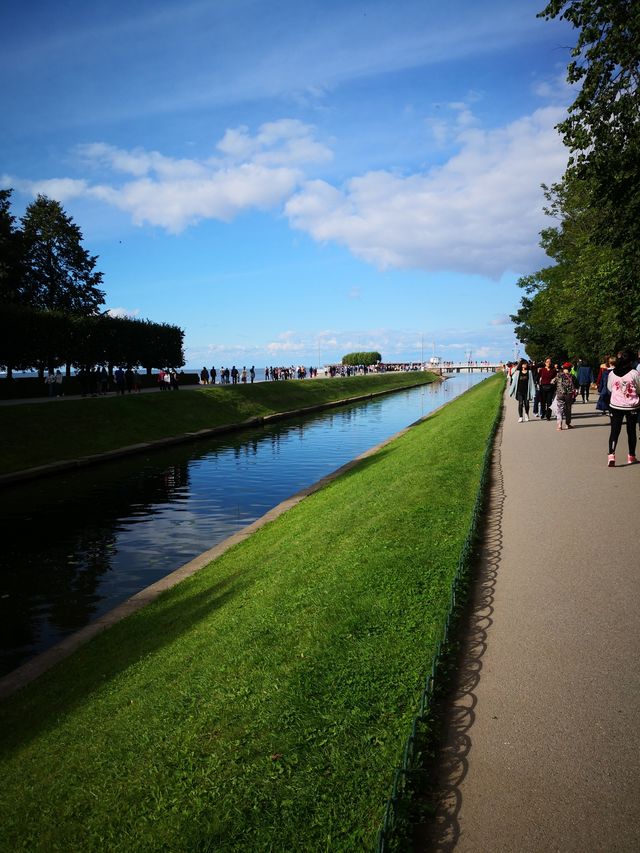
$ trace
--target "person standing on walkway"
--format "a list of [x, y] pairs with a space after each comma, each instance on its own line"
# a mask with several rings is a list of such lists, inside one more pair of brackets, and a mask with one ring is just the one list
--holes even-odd
[[555, 387], [555, 380], [558, 372], [553, 368], [551, 358], [547, 357], [545, 360], [544, 365], [539, 372], [540, 394], [540, 418], [550, 421], [551, 417], [551, 404], [553, 399]]
[[609, 413], [609, 405], [610, 393], [608, 389], [608, 377], [615, 367], [616, 359], [612, 356], [607, 356], [604, 363], [601, 365], [597, 381], [597, 389], [599, 393], [599, 397], [595, 408], [604, 415]]
[[581, 397], [583, 404], [589, 402], [589, 397], [590, 387], [594, 380], [593, 371], [591, 367], [580, 360], [577, 372], [577, 382], [579, 386]]
[[610, 394], [609, 409], [611, 417], [611, 426], [609, 440], [608, 467], [615, 467], [615, 452], [623, 421], [626, 417], [626, 424], [628, 443], [628, 451], [627, 464], [633, 464], [639, 461], [635, 455], [636, 449], [638, 413], [640, 409], [640, 373], [635, 367], [636, 359], [632, 351], [624, 350], [618, 353], [616, 360], [616, 365], [609, 374], [607, 380], [607, 387]]
[[544, 365], [542, 361], [541, 362], [533, 363], [531, 368], [534, 379], [535, 387], [535, 394], [533, 400], [533, 413], [536, 418], [540, 418], [541, 401], [540, 380], [539, 375], [541, 370]]
[[529, 422], [529, 406], [530, 400], [535, 396], [535, 385], [532, 373], [529, 364], [525, 359], [522, 358], [512, 373], [509, 391], [509, 395], [516, 398], [518, 405], [518, 422]]
[[45, 383], [48, 389], [48, 395], [51, 399], [55, 396], [56, 384], [56, 380], [53, 371], [49, 371], [45, 379]]
[[116, 387], [116, 395], [124, 396], [125, 392], [125, 373], [121, 366], [118, 366], [115, 371], [114, 376]]
[[571, 373], [572, 366], [570, 362], [563, 363], [561, 372], [555, 377], [556, 393], [556, 397], [555, 401], [557, 413], [557, 430], [561, 432], [562, 428], [563, 420], [566, 420], [567, 429], [573, 428], [571, 424], [572, 407], [576, 394], [576, 383], [574, 377]]

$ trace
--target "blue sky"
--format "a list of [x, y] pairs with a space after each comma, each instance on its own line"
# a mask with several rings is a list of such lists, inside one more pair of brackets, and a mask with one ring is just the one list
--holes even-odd
[[60, 201], [82, 230], [86, 247], [98, 257], [110, 311], [180, 325], [185, 331], [186, 365], [326, 363], [354, 350], [378, 349], [388, 361], [438, 354], [444, 358], [504, 359], [514, 355], [515, 341], [508, 315], [517, 309], [521, 293], [514, 282], [547, 262], [537, 243], [543, 225], [541, 184], [559, 179], [568, 157], [554, 128], [573, 98], [563, 79], [573, 35], [563, 23], [535, 19], [543, 3], [518, 0], [432, 2], [428, 0], [282, 0], [86, 2], [13, 4], [2, 12], [1, 99], [4, 130], [0, 143], [0, 185], [14, 187], [14, 212], [19, 215], [38, 191]]

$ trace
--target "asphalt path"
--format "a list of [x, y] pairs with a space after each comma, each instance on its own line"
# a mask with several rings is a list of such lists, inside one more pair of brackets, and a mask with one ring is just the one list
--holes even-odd
[[574, 429], [557, 432], [555, 422], [517, 423], [516, 402], [506, 397], [504, 422], [494, 452], [490, 501], [482, 545], [482, 559], [458, 680], [449, 709], [447, 739], [441, 755], [439, 798], [435, 821], [420, 838], [420, 849], [433, 851], [546, 853], [550, 851], [640, 851], [640, 526], [639, 521], [640, 465], [627, 465], [627, 437], [623, 426], [615, 468], [607, 468], [608, 417], [595, 413], [594, 402], [574, 404]]

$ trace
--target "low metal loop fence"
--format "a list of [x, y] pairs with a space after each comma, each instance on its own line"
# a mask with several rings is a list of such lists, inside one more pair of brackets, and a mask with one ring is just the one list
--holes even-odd
[[384, 818], [378, 834], [376, 849], [377, 853], [387, 853], [407, 849], [405, 842], [411, 827], [408, 817], [408, 807], [413, 795], [413, 783], [420, 770], [421, 756], [428, 744], [429, 735], [425, 724], [432, 708], [434, 693], [438, 680], [438, 673], [443, 663], [443, 651], [451, 638], [451, 631], [455, 621], [457, 608], [467, 586], [473, 555], [473, 545], [477, 535], [491, 469], [491, 462], [495, 439], [502, 417], [503, 405], [501, 401], [492, 426], [483, 459], [479, 484], [468, 530], [463, 545], [452, 584], [447, 614], [443, 622], [441, 636], [436, 647], [420, 701], [418, 712], [414, 718], [409, 735], [404, 748], [401, 766], [394, 771], [391, 794], [386, 806]]

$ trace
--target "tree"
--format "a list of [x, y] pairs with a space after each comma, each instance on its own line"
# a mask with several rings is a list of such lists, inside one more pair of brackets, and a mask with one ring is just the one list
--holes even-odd
[[377, 364], [381, 361], [381, 354], [378, 352], [371, 351], [373, 352], [357, 352], [346, 354], [342, 359], [342, 365], [359, 366], [369, 366]]
[[591, 182], [600, 217], [594, 237], [610, 245], [624, 247], [626, 262], [632, 266], [631, 277], [636, 278], [639, 270], [640, 214], [640, 5], [636, 0], [551, 0], [539, 16], [548, 19], [558, 17], [571, 23], [579, 32], [567, 69], [567, 81], [581, 87], [566, 118], [558, 127], [571, 154], [568, 171], [579, 179]]
[[548, 355], [560, 359], [581, 357], [593, 363], [599, 362], [604, 354], [613, 352], [622, 345], [637, 342], [640, 325], [640, 310], [635, 289], [626, 286], [623, 252], [615, 247], [600, 244], [593, 239], [593, 230], [599, 220], [590, 185], [568, 172], [561, 183], [544, 190], [549, 205], [544, 211], [558, 220], [558, 224], [541, 231], [541, 246], [556, 263], [522, 279], [518, 283], [525, 291], [518, 313], [512, 316], [517, 337], [525, 344], [529, 355], [537, 360]]
[[15, 218], [10, 211], [11, 189], [1, 189], [0, 194], [0, 299], [4, 302], [16, 303], [20, 301], [20, 290], [24, 272], [23, 257], [24, 246], [22, 232], [15, 226]]
[[519, 281], [526, 294], [514, 319], [517, 333], [533, 357], [548, 355], [589, 358], [593, 362], [624, 345], [636, 345], [640, 339], [640, 305], [636, 296], [640, 274], [640, 99], [638, 89], [640, 78], [640, 4], [635, 0], [551, 0], [538, 17], [565, 19], [579, 31], [567, 70], [568, 83], [581, 86], [565, 120], [557, 126], [571, 155], [562, 182], [544, 190], [548, 205], [545, 212], [557, 220], [557, 225], [541, 231], [541, 246], [556, 263]]
[[21, 301], [43, 310], [52, 310], [78, 316], [90, 316], [96, 314], [100, 306], [104, 304], [104, 293], [99, 287], [102, 281], [102, 273], [95, 271], [97, 256], [91, 256], [82, 245], [82, 234], [80, 229], [64, 211], [59, 202], [40, 195], [28, 207], [21, 221], [23, 230], [25, 267], [20, 296]]

